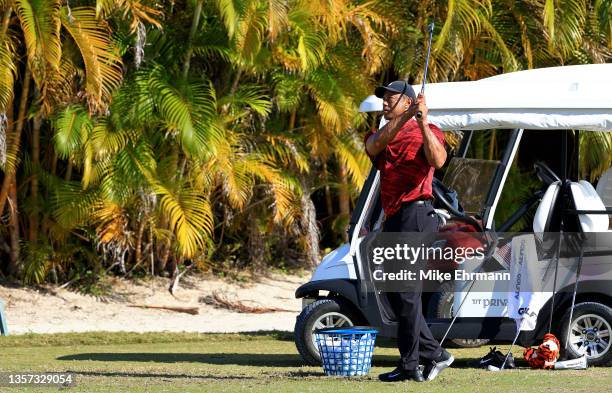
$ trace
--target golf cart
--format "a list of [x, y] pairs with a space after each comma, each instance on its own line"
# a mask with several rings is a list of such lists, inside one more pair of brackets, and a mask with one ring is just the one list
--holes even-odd
[[[459, 147], [447, 162], [443, 180], [434, 179], [433, 190], [437, 211], [447, 224], [457, 221], [467, 222], [477, 231], [494, 236], [509, 229], [531, 209], [537, 207], [530, 231], [534, 234], [547, 232], [572, 231], [581, 233], [608, 232], [608, 214], [612, 213], [602, 202], [610, 197], [606, 192], [607, 187], [598, 187], [598, 195], [592, 185], [577, 178], [578, 148], [570, 155], [568, 145], [578, 146], [581, 131], [612, 131], [612, 63], [547, 68], [509, 73], [471, 82], [433, 83], [427, 87], [428, 119], [445, 131], [453, 131], [463, 135]], [[450, 281], [440, 283], [439, 291], [423, 295], [423, 311], [432, 332], [437, 339], [444, 337], [461, 346], [477, 346], [489, 340], [512, 341], [516, 336], [521, 346], [531, 345], [550, 329], [558, 335], [563, 348], [567, 337], [571, 338], [564, 355], [569, 358], [586, 355], [590, 364], [603, 365], [612, 361], [612, 278], [605, 267], [587, 272], [589, 285], [583, 285], [585, 280], [577, 280], [571, 271], [560, 273], [559, 290], [551, 295], [541, 309], [535, 330], [517, 333], [515, 321], [508, 317], [507, 290], [492, 287], [488, 293], [479, 292], [477, 296], [487, 300], [486, 308], [464, 299], [472, 294], [459, 290], [467, 284]], [[349, 241], [326, 255], [314, 272], [310, 281], [296, 290], [296, 298], [303, 298], [303, 310], [296, 320], [295, 339], [297, 349], [308, 364], [320, 364], [320, 358], [313, 337], [313, 331], [320, 328], [359, 325], [368, 325], [377, 328], [382, 336], [395, 337], [397, 332], [395, 317], [382, 292], [370, 290], [362, 244], [371, 235], [381, 231], [384, 218], [379, 195], [380, 175], [374, 167], [365, 182], [350, 221]], [[495, 223], [496, 211], [524, 133], [555, 129], [562, 136], [561, 173], [556, 173], [543, 163], [536, 163], [535, 168], [543, 187], [504, 223]], [[468, 156], [473, 133], [482, 130], [496, 130], [503, 132], [506, 145], [500, 160], [475, 159]], [[361, 111], [381, 111], [383, 103], [371, 95], [362, 104]], [[612, 253], [584, 255], [584, 259], [605, 258], [608, 265], [612, 260]], [[579, 281], [580, 285], [572, 308], [572, 287]], [[459, 205], [448, 196], [452, 190], [456, 191]]]

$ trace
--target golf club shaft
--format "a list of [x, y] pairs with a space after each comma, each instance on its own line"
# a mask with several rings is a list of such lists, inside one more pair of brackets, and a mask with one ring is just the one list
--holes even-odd
[[[500, 370], [503, 370], [508, 359], [515, 344], [521, 331], [520, 326], [517, 328], [517, 332], [509, 350], [506, 356], [505, 357], [501, 367], [500, 366]], [[522, 325], [522, 319], [521, 321], [521, 327]]]
[[578, 284], [583, 258], [583, 254], [584, 248], [580, 246], [580, 253], [579, 258], [576, 275], [576, 279], [573, 290], [572, 300], [568, 324], [568, 329], [566, 338], [565, 343], [565, 350], [567, 351], [568, 346], [571, 334], [571, 328], [573, 316], [573, 313], [575, 305], [576, 296]]
[[[431, 45], [434, 27], [434, 22], [433, 22], [428, 26], [429, 34], [428, 47], [425, 65], [424, 74], [421, 91], [422, 92], [419, 93], [424, 94], [425, 86], [427, 78], [428, 66], [430, 57]], [[421, 111], [417, 111], [416, 115], [417, 119], [422, 117], [422, 113]]]
[[[454, 315], [452, 320], [445, 333], [441, 341], [440, 342], [440, 346], [442, 346], [446, 338], [453, 326], [457, 318], [473, 287], [476, 281], [477, 280], [472, 280], [470, 285], [467, 291], [466, 290], [465, 296], [461, 302], [457, 310], [453, 310]], [[477, 270], [478, 272], [482, 271], [483, 266], [484, 262], [480, 265]], [[497, 238], [493, 242], [493, 251], [497, 245]], [[487, 256], [490, 257], [492, 253]]]
[[557, 240], [557, 244], [555, 256], [555, 274], [553, 284], [553, 291], [551, 301], [551, 308], [549, 316], [548, 332], [552, 332], [552, 322], [555, 304], [556, 288], [557, 285], [558, 271], [559, 260], [561, 244], [560, 234]]
[[442, 346], [446, 338], [453, 326], [458, 316], [461, 309], [466, 301], [469, 294], [475, 283], [475, 280], [472, 280], [471, 284], [466, 293], [464, 298], [460, 304], [458, 308], [454, 314], [453, 318], [443, 337], [440, 342], [440, 346]]

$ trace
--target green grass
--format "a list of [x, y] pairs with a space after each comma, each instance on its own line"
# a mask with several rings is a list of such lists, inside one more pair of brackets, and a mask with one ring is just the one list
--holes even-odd
[[[290, 334], [277, 332], [239, 334], [105, 333], [34, 335], [0, 337], [0, 371], [43, 371], [72, 372], [77, 374], [77, 385], [67, 390], [77, 392], [104, 392], [113, 391], [146, 392], [276, 392], [392, 392], [403, 391], [442, 392], [572, 392], [609, 392], [612, 384], [612, 370], [608, 368], [594, 368], [578, 371], [552, 371], [521, 369], [495, 373], [467, 367], [470, 361], [483, 355], [489, 348], [450, 350], [457, 359], [454, 367], [445, 371], [434, 381], [423, 384], [410, 383], [384, 384], [377, 381], [377, 374], [391, 369], [397, 360], [395, 348], [387, 344], [376, 348], [373, 367], [368, 377], [348, 379], [324, 376], [320, 368], [303, 366], [295, 348]], [[44, 392], [57, 391], [57, 388], [32, 388], [10, 389], [0, 387], [0, 391], [31, 391]]]

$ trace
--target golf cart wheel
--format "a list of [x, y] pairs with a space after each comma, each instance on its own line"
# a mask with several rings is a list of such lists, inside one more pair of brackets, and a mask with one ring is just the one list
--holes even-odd
[[[447, 318], [449, 319], [453, 317], [454, 287], [452, 283], [446, 282], [440, 286], [439, 290], [431, 296], [428, 305], [428, 315], [438, 318]], [[452, 346], [462, 348], [476, 348], [488, 343], [489, 339], [450, 339], [445, 346]]]
[[[609, 364], [612, 360], [612, 343], [611, 339], [612, 325], [612, 308], [600, 303], [592, 302], [586, 302], [576, 304], [572, 318], [570, 338], [565, 354], [567, 358], [572, 359], [586, 355], [588, 364], [601, 366]], [[563, 317], [560, 328], [561, 334], [559, 339], [563, 350], [565, 347], [565, 342], [568, 336], [568, 325], [570, 310], [568, 309]]]
[[303, 309], [300, 315], [297, 317], [294, 331], [295, 339], [295, 343], [298, 351], [306, 363], [310, 365], [321, 365], [321, 360], [315, 339], [314, 330], [318, 329], [336, 327], [347, 327], [356, 325], [358, 320], [348, 305], [340, 299], [330, 299], [328, 298], [315, 301]]

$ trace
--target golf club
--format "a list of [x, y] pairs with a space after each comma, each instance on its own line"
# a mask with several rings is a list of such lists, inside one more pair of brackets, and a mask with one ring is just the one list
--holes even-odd
[[576, 273], [576, 277], [573, 290], [572, 301], [571, 305], [569, 318], [568, 323], [568, 329], [566, 338], [565, 343], [565, 350], [567, 351], [568, 346], [571, 334], [571, 329], [573, 314], [574, 309], [579, 278], [582, 264], [583, 260], [583, 255], [584, 251], [583, 247], [580, 247], [580, 252], [577, 269]]
[[[555, 263], [555, 274], [553, 284], [553, 291], [551, 301], [551, 307], [549, 317], [548, 332], [552, 332], [552, 321], [554, 312], [555, 304], [556, 289], [557, 285], [558, 271], [560, 251], [561, 244], [560, 233], [558, 239], [557, 237], [556, 252], [554, 257]], [[545, 275], [546, 277], [546, 272]]]
[[[507, 353], [501, 366], [500, 367], [496, 367], [492, 365], [487, 366], [488, 371], [500, 371], [504, 369], [508, 359], [512, 352], [513, 347], [515, 344], [521, 331], [520, 326], [517, 329], [517, 333]], [[522, 324], [522, 319], [521, 321], [521, 326]]]
[[[428, 47], [425, 65], [424, 74], [421, 91], [420, 94], [424, 94], [425, 86], [427, 78], [428, 67], [430, 56], [432, 38], [435, 25], [433, 21], [428, 27], [429, 33]], [[421, 111], [417, 111], [416, 115], [417, 119], [422, 117], [422, 113]]]
[[[503, 370], [505, 366], [509, 356], [511, 355], [514, 344], [515, 345], [518, 338], [521, 332], [520, 325], [517, 329], [517, 333], [508, 351], [500, 368], [500, 370]], [[522, 325], [522, 319], [521, 321], [521, 327]]]
[[[424, 91], [426, 81], [428, 66], [430, 55], [431, 44], [433, 32], [435, 25], [433, 21], [428, 27], [429, 34], [429, 41], [425, 67], [424, 73], [424, 77], [422, 85], [421, 94], [425, 92]], [[399, 103], [401, 99], [405, 93], [408, 85], [408, 81], [407, 78], [404, 82], [404, 87], [401, 93], [399, 98], [390, 110], [392, 112]], [[416, 115], [417, 119], [422, 117], [421, 111], [417, 111]]]
[[446, 338], [453, 326], [459, 314], [459, 313], [468, 297], [468, 296], [472, 289], [476, 281], [474, 280], [473, 279], [468, 289], [464, 298], [461, 302], [457, 310], [454, 314], [453, 318], [440, 342], [440, 346], [442, 346]]
[[[456, 320], [474, 285], [477, 280], [472, 280], [469, 287], [465, 293], [464, 297], [456, 311], [454, 310], [452, 319], [444, 335], [440, 342], [440, 346], [442, 346], [444, 342], [456, 321]], [[493, 237], [489, 247], [489, 251], [483, 260], [483, 263], [476, 269], [476, 273], [481, 271], [485, 261], [492, 256], [498, 243], [497, 237]]]

